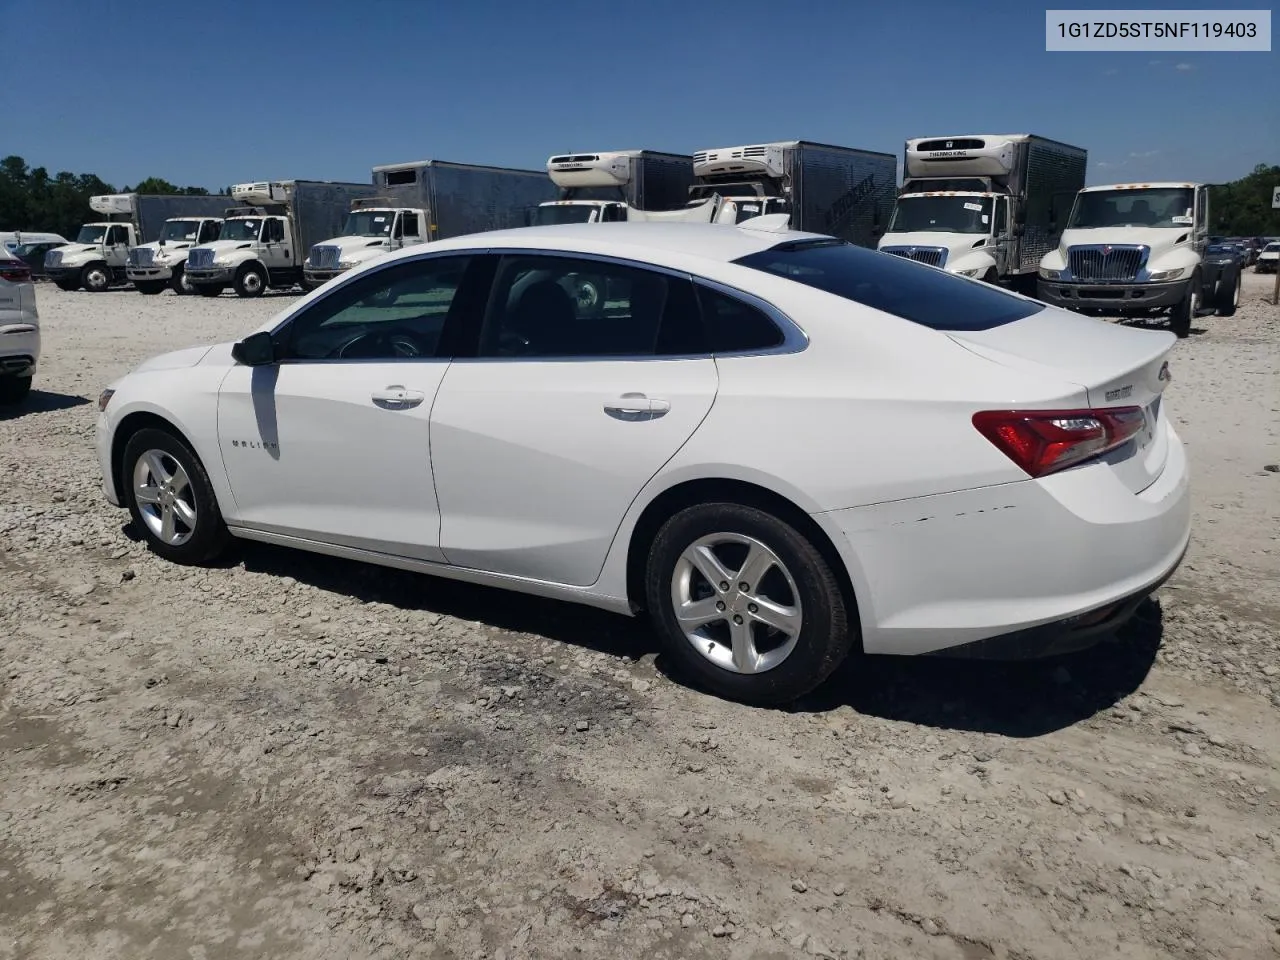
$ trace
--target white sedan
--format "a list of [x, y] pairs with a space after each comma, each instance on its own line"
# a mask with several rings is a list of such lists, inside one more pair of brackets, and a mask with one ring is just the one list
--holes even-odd
[[180, 563], [211, 562], [235, 536], [650, 616], [671, 658], [693, 679], [723, 696], [760, 704], [789, 702], [820, 684], [850, 652], [1024, 657], [1087, 646], [1126, 618], [1180, 563], [1190, 532], [1187, 460], [1162, 401], [1173, 335], [1106, 324], [925, 266], [822, 236], [736, 226], [644, 223], [524, 228], [434, 242], [373, 261], [301, 298], [243, 341], [181, 350], [146, 362], [102, 393], [97, 443], [107, 499], [129, 509], [156, 554]]
[[20, 403], [29, 393], [41, 350], [40, 328], [35, 291], [30, 268], [25, 262], [0, 247], [0, 405]]

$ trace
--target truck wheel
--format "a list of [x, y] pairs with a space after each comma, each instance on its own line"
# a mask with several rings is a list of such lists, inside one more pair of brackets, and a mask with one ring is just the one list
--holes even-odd
[[1241, 277], [1239, 271], [1231, 271], [1228, 277], [1219, 283], [1216, 301], [1216, 315], [1220, 317], [1230, 317], [1234, 315], [1239, 305], [1241, 293]]
[[110, 270], [105, 263], [91, 263], [84, 268], [81, 274], [81, 285], [90, 292], [104, 292], [111, 286], [112, 275]]
[[214, 298], [221, 295], [224, 288], [220, 285], [198, 285], [195, 288], [202, 297]]
[[255, 298], [261, 296], [267, 287], [267, 279], [265, 273], [261, 267], [253, 264], [247, 264], [237, 272], [233, 285], [236, 292], [241, 298]]
[[165, 281], [135, 281], [134, 285], [138, 292], [144, 295], [152, 296], [160, 294], [166, 287]]
[[1192, 277], [1187, 294], [1182, 301], [1172, 308], [1170, 316], [1170, 325], [1172, 330], [1178, 338], [1186, 338], [1189, 334], [1193, 320], [1199, 312], [1201, 300], [1201, 283], [1200, 274], [1196, 273]]
[[185, 271], [182, 266], [175, 266], [173, 270], [169, 283], [170, 288], [178, 295], [190, 295], [195, 293], [195, 287], [186, 276]]

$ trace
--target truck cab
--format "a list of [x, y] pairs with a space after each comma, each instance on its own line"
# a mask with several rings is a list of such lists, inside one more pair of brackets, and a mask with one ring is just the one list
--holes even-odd
[[636, 170], [630, 150], [587, 154], [556, 155], [549, 158], [546, 165], [549, 177], [560, 190], [560, 199], [540, 203], [533, 211], [531, 225], [540, 226], [576, 223], [624, 222], [628, 220], [629, 198], [635, 187], [632, 180]]
[[167, 286], [181, 296], [194, 293], [194, 289], [186, 275], [185, 267], [191, 248], [200, 244], [210, 243], [218, 239], [222, 222], [222, 218], [202, 217], [185, 217], [166, 219], [159, 239], [136, 246], [129, 252], [126, 271], [129, 280], [138, 291], [146, 295], [160, 294]]
[[45, 259], [45, 273], [62, 289], [70, 291], [83, 287], [92, 292], [100, 292], [127, 280], [126, 268], [129, 251], [139, 243], [137, 227], [129, 218], [134, 214], [132, 195], [94, 195], [89, 201], [90, 209], [111, 219], [82, 224], [75, 241], [47, 252]]
[[981, 278], [994, 282], [1010, 273], [1011, 242], [1018, 225], [1010, 223], [1010, 200], [1000, 193], [977, 190], [933, 190], [921, 192], [905, 192], [897, 198], [888, 229], [877, 246], [881, 251], [914, 260], [964, 276]]
[[428, 242], [428, 218], [426, 210], [396, 206], [393, 201], [385, 197], [354, 200], [341, 235], [313, 245], [304, 266], [304, 287], [313, 288], [368, 260], [402, 248]]
[[1240, 270], [1230, 263], [1206, 256], [1210, 215], [1208, 185], [1193, 182], [1121, 183], [1087, 187], [1079, 191], [1057, 248], [1044, 255], [1039, 266], [1038, 297], [1046, 302], [1083, 313], [1134, 316], [1169, 315], [1172, 330], [1180, 337], [1188, 336], [1194, 318], [1212, 311], [1223, 317], [1233, 314], [1239, 301]]

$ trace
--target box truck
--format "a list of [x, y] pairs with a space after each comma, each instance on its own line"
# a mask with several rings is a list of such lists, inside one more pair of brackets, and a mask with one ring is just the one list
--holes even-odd
[[558, 198], [540, 203], [532, 222], [536, 225], [627, 221], [633, 211], [669, 211], [682, 208], [688, 199], [688, 192], [695, 179], [690, 156], [646, 150], [624, 150], [603, 152], [563, 154], [550, 157], [546, 165], [547, 174], [559, 193]]

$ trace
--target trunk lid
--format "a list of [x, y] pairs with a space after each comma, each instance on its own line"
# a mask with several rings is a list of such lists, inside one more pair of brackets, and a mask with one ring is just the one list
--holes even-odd
[[1120, 480], [1134, 493], [1142, 491], [1161, 475], [1168, 453], [1162, 395], [1168, 380], [1167, 358], [1176, 338], [1169, 332], [1136, 329], [1113, 324], [1055, 308], [1047, 308], [1027, 318], [987, 330], [949, 332], [949, 336], [960, 345], [993, 362], [1077, 384], [1086, 391], [1091, 408], [1142, 407], [1146, 424], [1133, 441], [1104, 456]]

